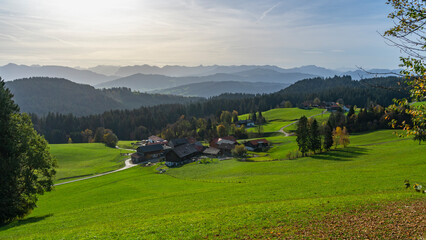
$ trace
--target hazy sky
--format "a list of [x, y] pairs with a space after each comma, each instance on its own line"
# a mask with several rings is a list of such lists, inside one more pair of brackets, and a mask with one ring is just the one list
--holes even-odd
[[122, 65], [148, 64], [155, 65], [239, 65], [244, 64], [275, 65], [283, 67], [290, 67], [313, 64], [325, 67], [334, 68], [362, 66], [368, 68], [376, 67], [389, 68], [396, 68], [399, 62], [400, 53], [398, 49], [388, 46], [377, 32], [383, 32], [393, 23], [385, 17], [392, 9], [381, 0], [201, 0], [30, 0], [0, 0], [0, 66], [12, 62], [20, 64], [44, 64], [88, 67], [101, 64]]

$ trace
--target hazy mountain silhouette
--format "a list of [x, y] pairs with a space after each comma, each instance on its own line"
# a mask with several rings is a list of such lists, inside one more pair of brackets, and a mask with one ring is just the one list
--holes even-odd
[[279, 83], [257, 82], [250, 82], [230, 81], [214, 82], [210, 81], [208, 82], [194, 83], [172, 88], [165, 89], [154, 91], [157, 93], [179, 95], [186, 96], [209, 97], [216, 96], [220, 95], [224, 93], [243, 93], [252, 94], [269, 93], [276, 92], [290, 85], [286, 83]]
[[[258, 68], [232, 74], [222, 73], [217, 73], [213, 75], [205, 76], [175, 77], [170, 77], [162, 75], [157, 75], [137, 74], [107, 82], [96, 85], [99, 88], [126, 87], [140, 91], [149, 91], [172, 88], [193, 83], [212, 82], [236, 81], [239, 82], [262, 82], [271, 83], [290, 84], [303, 79], [314, 77], [314, 75], [295, 73], [281, 73], [271, 70]], [[222, 90], [217, 90], [217, 92], [222, 92]], [[218, 83], [218, 88], [221, 88]], [[216, 90], [212, 89], [210, 90], [214, 91]]]
[[103, 75], [87, 70], [81, 70], [69, 67], [59, 66], [44, 66], [34, 65], [30, 66], [24, 65], [19, 65], [11, 63], [0, 67], [0, 77], [6, 81], [9, 81], [17, 79], [33, 77], [52, 77], [65, 78], [77, 83], [89, 84], [92, 85], [111, 80], [117, 77]]

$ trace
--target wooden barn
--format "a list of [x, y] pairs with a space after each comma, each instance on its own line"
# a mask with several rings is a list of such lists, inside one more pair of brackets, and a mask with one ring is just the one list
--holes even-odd
[[131, 157], [132, 163], [134, 163], [134, 164], [143, 162], [158, 158], [162, 156], [164, 152], [164, 148], [163, 148], [162, 144], [153, 144], [151, 145], [141, 146], [137, 148], [137, 152], [132, 154]]
[[174, 148], [168, 152], [166, 154], [166, 160], [165, 164], [169, 167], [182, 165], [183, 164], [191, 161], [191, 158], [200, 154], [200, 152], [191, 144], [187, 143], [187, 144], [180, 145]]

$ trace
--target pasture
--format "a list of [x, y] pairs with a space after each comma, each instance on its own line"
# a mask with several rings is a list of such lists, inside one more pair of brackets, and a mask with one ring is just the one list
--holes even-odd
[[78, 143], [74, 144], [53, 144], [49, 145], [51, 154], [57, 159], [58, 165], [56, 177], [57, 181], [62, 181], [65, 179], [74, 178], [101, 173], [113, 170], [115, 170], [124, 166], [124, 160], [130, 157], [128, 156], [120, 156], [120, 153], [128, 153], [132, 151], [129, 151], [116, 149], [107, 147], [101, 143]]
[[[319, 121], [323, 120], [327, 120], [329, 116], [329, 113], [320, 114], [325, 110], [321, 109], [315, 108], [308, 110], [297, 108], [276, 108], [278, 109], [267, 110], [269, 111], [262, 112], [262, 116], [267, 120], [267, 123], [263, 125], [263, 129], [265, 133], [270, 132], [276, 132], [280, 130], [280, 128], [298, 120], [302, 115], [308, 117], [319, 114], [316, 118]], [[249, 119], [249, 114], [239, 115], [239, 120]], [[250, 132], [256, 132], [256, 128], [248, 128], [247, 131]], [[293, 128], [290, 129], [293, 130]]]
[[[384, 204], [396, 201], [410, 202], [415, 200], [425, 204], [424, 195], [404, 187], [404, 179], [426, 185], [426, 161], [424, 155], [426, 145], [418, 145], [415, 141], [398, 139], [390, 130], [386, 130], [353, 136], [353, 145], [310, 157], [291, 160], [260, 162], [242, 162], [235, 159], [208, 164], [193, 163], [177, 168], [170, 169], [164, 174], [158, 174], [156, 170], [158, 166], [148, 167], [136, 167], [120, 172], [101, 177], [59, 186], [55, 190], [40, 197], [37, 208], [25, 219], [0, 228], [0, 239], [118, 239], [192, 239], [211, 238], [215, 239], [244, 238], [291, 237], [310, 225], [311, 221], [320, 220], [330, 215], [340, 216], [360, 207], [364, 209], [375, 208], [372, 204], [377, 203]], [[270, 140], [279, 142], [279, 135]]]

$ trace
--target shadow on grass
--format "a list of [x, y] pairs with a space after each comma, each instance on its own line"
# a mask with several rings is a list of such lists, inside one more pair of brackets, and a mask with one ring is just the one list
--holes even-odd
[[316, 154], [313, 156], [310, 158], [322, 160], [341, 161], [350, 161], [354, 158], [367, 154], [368, 149], [359, 147], [348, 147], [341, 149], [337, 149], [335, 150], [333, 149], [329, 151], [324, 153]]
[[0, 226], [0, 231], [4, 231], [9, 229], [12, 228], [27, 224], [34, 223], [41, 221], [49, 217], [53, 216], [53, 214], [49, 214], [45, 215], [37, 217], [31, 217], [20, 220], [15, 221], [10, 223], [10, 224], [2, 226]]

